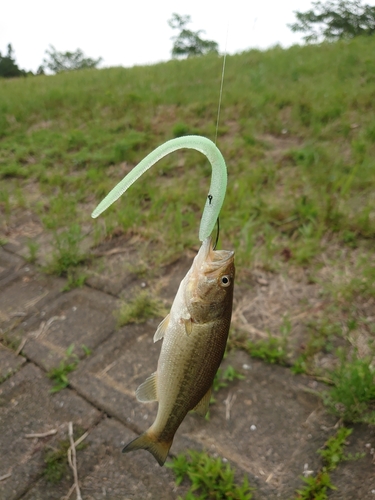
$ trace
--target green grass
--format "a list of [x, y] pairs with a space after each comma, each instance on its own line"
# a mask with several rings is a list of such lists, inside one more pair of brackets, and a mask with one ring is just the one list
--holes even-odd
[[[44, 451], [44, 457], [45, 467], [43, 471], [43, 475], [48, 483], [56, 484], [62, 480], [68, 475], [70, 470], [68, 460], [67, 453], [70, 446], [70, 442], [69, 438], [64, 440], [60, 440], [55, 447], [47, 446]], [[74, 440], [77, 440], [84, 432], [78, 428], [74, 432]], [[76, 448], [76, 450], [84, 449], [87, 445], [87, 443], [80, 443]]]
[[[375, 68], [372, 55], [375, 43], [371, 38], [359, 38], [352, 41], [301, 47], [295, 46], [287, 50], [276, 48], [263, 52], [255, 50], [228, 57], [218, 143], [228, 164], [230, 182], [222, 217], [222, 234], [235, 245], [239, 265], [245, 266], [256, 257], [266, 266], [276, 269], [283, 261], [282, 249], [287, 248], [292, 261], [300, 265], [309, 265], [317, 257], [325, 245], [327, 233], [336, 235], [345, 245], [375, 237], [375, 225], [372, 209], [374, 202], [374, 183], [375, 123], [371, 113], [375, 84], [371, 76]], [[145, 67], [92, 70], [0, 82], [0, 106], [3, 118], [0, 129], [0, 176], [4, 185], [17, 179], [25, 200], [12, 196], [6, 203], [12, 210], [28, 202], [27, 184], [36, 183], [43, 197], [43, 206], [34, 201], [30, 205], [38, 211], [47, 230], [66, 229], [89, 222], [91, 210], [120, 178], [119, 169], [121, 164], [135, 165], [152, 149], [169, 138], [197, 132], [212, 138], [214, 134], [222, 59], [209, 56]], [[114, 205], [105, 216], [109, 234], [113, 218], [126, 231], [138, 232], [169, 245], [189, 246], [196, 238], [198, 223], [208, 187], [210, 169], [202, 156], [194, 152], [181, 152], [166, 158], [127, 193], [122, 201]], [[275, 146], [272, 137], [294, 138], [295, 145], [272, 155]], [[57, 260], [62, 242], [55, 238]], [[60, 262], [56, 267], [56, 273], [66, 265]]]
[[276, 337], [269, 336], [268, 340], [260, 340], [255, 342], [247, 341], [244, 347], [247, 352], [253, 357], [261, 359], [269, 363], [274, 364], [274, 363], [284, 365], [286, 364], [287, 351], [286, 350], [286, 343], [285, 339], [280, 339]]
[[47, 272], [58, 275], [59, 276], [67, 274], [69, 270], [80, 265], [87, 260], [87, 255], [81, 251], [79, 244], [83, 238], [80, 226], [75, 224], [67, 228], [69, 229], [60, 233], [55, 233], [54, 239], [55, 243], [55, 252], [53, 253], [52, 260], [47, 267]]
[[69, 448], [70, 444], [69, 439], [64, 441], [60, 442], [58, 449], [50, 449], [46, 450], [44, 457], [45, 465], [44, 474], [46, 481], [50, 483], [55, 484], [62, 480], [65, 475], [67, 474], [69, 469], [67, 457], [67, 452]]
[[15, 372], [15, 370], [13, 369], [8, 369], [8, 370], [4, 375], [0, 377], [0, 384], [1, 384], [11, 377]]
[[302, 478], [306, 486], [301, 489], [297, 490], [295, 500], [327, 500], [329, 497], [329, 490], [334, 490], [338, 489], [331, 483], [330, 473], [343, 461], [360, 459], [364, 455], [358, 454], [354, 456], [350, 454], [346, 455], [344, 452], [344, 448], [347, 443], [347, 439], [351, 434], [353, 429], [342, 427], [337, 431], [336, 435], [330, 437], [325, 444], [323, 449], [316, 452], [322, 457], [323, 465], [316, 475], [311, 475]]
[[204, 452], [189, 451], [187, 455], [181, 454], [166, 463], [166, 466], [172, 469], [176, 477], [176, 484], [179, 485], [187, 478], [190, 485], [188, 492], [183, 498], [186, 500], [192, 500], [197, 498], [211, 500], [223, 500], [229, 498], [236, 500], [249, 500], [253, 498], [247, 477], [245, 476], [241, 485], [237, 485], [235, 481], [235, 473], [228, 463], [225, 464], [221, 458], [216, 458], [211, 457]]
[[271, 364], [279, 364], [284, 366], [289, 364], [288, 355], [288, 343], [292, 325], [288, 317], [284, 315], [280, 328], [280, 336], [272, 336], [270, 332], [268, 332], [268, 338], [254, 341], [246, 339], [247, 337], [237, 332], [229, 338], [229, 348], [241, 348], [254, 358], [257, 358]]
[[120, 327], [130, 323], [141, 323], [146, 321], [151, 318], [163, 316], [167, 314], [163, 305], [162, 302], [153, 296], [146, 290], [141, 290], [134, 298], [127, 302], [123, 302], [120, 308], [116, 313], [117, 319], [117, 326]]
[[[210, 402], [210, 406], [216, 403], [216, 394], [222, 389], [226, 388], [231, 385], [237, 380], [241, 380], [245, 379], [245, 376], [236, 370], [232, 365], [228, 365], [225, 369], [219, 368], [216, 374], [213, 381]], [[208, 410], [205, 416], [206, 421], [210, 420], [210, 410]]]
[[75, 370], [78, 364], [79, 360], [78, 356], [74, 352], [74, 344], [71, 344], [65, 353], [64, 359], [61, 361], [57, 367], [53, 368], [48, 372], [47, 376], [53, 381], [53, 385], [50, 391], [51, 393], [55, 393], [65, 388], [69, 385], [68, 374]]
[[339, 366], [329, 374], [334, 386], [323, 394], [323, 400], [328, 409], [333, 413], [347, 422], [363, 422], [375, 424], [375, 371], [370, 358], [359, 358], [355, 352], [349, 360], [343, 353], [341, 353]]
[[241, 380], [246, 377], [236, 370], [232, 365], [228, 365], [224, 370], [220, 368], [217, 372], [214, 379], [213, 386], [213, 391], [217, 392], [219, 390], [228, 386], [228, 383], [234, 382], [236, 380]]
[[[228, 365], [225, 369], [219, 368], [214, 378], [212, 389], [212, 393], [210, 401], [210, 405], [216, 402], [215, 394], [222, 389], [227, 387], [232, 384], [236, 380], [240, 380], [245, 379], [245, 376], [236, 370], [232, 365]], [[205, 419], [209, 420], [210, 416], [208, 411]]]
[[39, 248], [39, 244], [31, 239], [29, 239], [27, 243], [28, 248], [29, 252], [29, 256], [27, 258], [28, 262], [33, 263], [35, 263], [37, 259], [37, 255]]

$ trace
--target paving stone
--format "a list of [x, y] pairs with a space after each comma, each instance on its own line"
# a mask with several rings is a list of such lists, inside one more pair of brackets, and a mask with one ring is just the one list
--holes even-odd
[[[5, 249], [26, 259], [30, 258], [30, 251], [29, 244], [31, 240], [37, 246], [36, 259], [37, 265], [45, 266], [51, 263], [56, 249], [56, 245], [52, 231], [45, 231], [42, 223], [38, 217], [30, 212], [24, 212], [24, 213], [13, 216], [5, 231], [0, 228], [0, 235], [6, 240]], [[91, 223], [80, 225], [82, 239], [79, 243], [80, 251], [86, 252], [93, 246], [93, 239], [92, 235], [93, 227]]]
[[46, 370], [50, 369], [58, 364], [66, 355], [67, 348], [71, 345], [75, 345], [74, 353], [81, 358], [85, 355], [85, 351], [82, 347], [82, 344], [92, 351], [112, 333], [115, 327], [115, 319], [113, 313], [118, 306], [117, 300], [112, 297], [87, 287], [83, 287], [61, 295], [51, 302], [44, 308], [42, 317], [35, 318], [28, 323], [29, 334], [30, 338], [24, 347], [23, 351], [27, 357]]
[[42, 223], [36, 215], [27, 211], [20, 214], [16, 214], [12, 217], [7, 226], [6, 230], [0, 231], [6, 241], [4, 248], [8, 251], [28, 259], [30, 253], [28, 243], [31, 240], [39, 245], [43, 251], [46, 244], [47, 234], [43, 232], [44, 230]]
[[25, 263], [23, 259], [11, 253], [6, 251], [0, 246], [0, 290], [5, 284], [8, 276], [20, 269]]
[[142, 275], [142, 270], [147, 269], [147, 267], [138, 248], [135, 244], [140, 238], [131, 238], [121, 235], [105, 241], [95, 248], [93, 253], [97, 258], [87, 271], [88, 276], [87, 283], [94, 288], [113, 295], [120, 295], [126, 299], [132, 297], [134, 288], [138, 287], [147, 280]]
[[158, 296], [172, 301], [176, 293], [181, 280], [190, 267], [196, 252], [187, 251], [185, 255], [166, 266], [162, 266], [157, 270], [150, 272], [149, 264], [146, 260], [150, 257], [147, 253], [147, 242], [142, 243], [146, 246], [140, 253], [139, 247], [140, 243], [138, 237], [131, 238], [121, 235], [99, 245], [93, 252], [98, 258], [87, 272], [88, 276], [87, 283], [93, 287], [113, 295], [121, 295], [125, 300], [134, 296], [134, 290], [152, 285], [158, 290]]
[[[212, 408], [210, 422], [206, 421], [195, 415], [188, 415], [178, 430], [171, 452], [176, 454], [185, 449], [186, 439], [228, 459], [253, 477], [257, 477], [276, 492], [283, 491], [286, 496], [293, 493], [306, 464], [313, 468], [320, 465], [316, 450], [323, 445], [329, 434], [321, 429], [334, 425], [335, 421], [326, 415], [317, 398], [306, 391], [312, 382], [306, 377], [293, 375], [285, 368], [268, 365], [252, 360], [244, 352], [238, 352], [226, 361], [246, 374], [246, 380], [237, 383], [229, 390], [220, 392], [217, 396], [217, 402]], [[152, 339], [155, 328], [149, 324], [125, 327], [101, 346], [100, 353], [82, 362], [78, 370], [71, 376], [72, 384], [80, 394], [139, 433], [148, 428], [154, 420], [157, 408], [156, 403], [142, 404], [135, 399], [135, 389], [156, 369], [160, 348], [159, 343], [154, 344]], [[230, 419], [226, 419], [229, 393], [232, 400]], [[319, 387], [315, 381], [314, 391]], [[246, 371], [243, 366], [252, 368]]]
[[[25, 264], [21, 268], [7, 276], [1, 284], [0, 289], [0, 327], [5, 328], [10, 332], [14, 330], [14, 327], [22, 323], [32, 316], [41, 312], [46, 303], [56, 297], [59, 293], [65, 282], [64, 280], [49, 277], [38, 273], [32, 265]], [[21, 332], [18, 332], [16, 336], [20, 336]]]
[[7, 348], [0, 343], [0, 383], [11, 376], [14, 373], [26, 362], [26, 358], [21, 356], [17, 356], [11, 349]]
[[[0, 386], [0, 446], [2, 459], [0, 463], [0, 476], [11, 474], [8, 478], [0, 482], [0, 498], [8, 500], [18, 499], [34, 482], [42, 473], [44, 466], [43, 451], [46, 444], [56, 444], [57, 440], [66, 437], [67, 423], [71, 421], [83, 429], [87, 429], [94, 425], [100, 418], [100, 412], [71, 390], [67, 389], [53, 395], [49, 392], [51, 388], [51, 383], [35, 365], [29, 363], [17, 373]], [[26, 439], [25, 434], [42, 433], [54, 429], [59, 432], [53, 437], [39, 439]]]
[[153, 422], [153, 415], [157, 407], [156, 403], [141, 405], [135, 403], [135, 389], [156, 369], [160, 348], [160, 343], [153, 344], [153, 335], [156, 329], [157, 321], [153, 324], [127, 325], [114, 333], [108, 340], [101, 345], [99, 352], [82, 361], [75, 372], [71, 374], [70, 381], [73, 387], [96, 406], [114, 416], [137, 432]]
[[10, 222], [4, 237], [6, 241], [4, 248], [8, 251], [18, 255], [27, 260], [30, 256], [30, 241], [36, 248], [36, 263], [41, 266], [46, 266], [51, 260], [54, 251], [53, 240], [53, 233], [44, 231], [43, 224], [36, 215], [29, 212], [26, 212], [19, 215], [14, 216]]
[[291, 363], [299, 357], [304, 351], [304, 347], [308, 341], [309, 330], [306, 326], [306, 319], [313, 316], [320, 310], [325, 308], [327, 301], [322, 300], [320, 285], [311, 283], [307, 273], [303, 268], [290, 270], [288, 274], [267, 273], [254, 270], [248, 278], [241, 283], [236, 284], [234, 291], [234, 304], [232, 318], [232, 325], [241, 335], [254, 342], [267, 339], [271, 336], [279, 339], [281, 343], [287, 338], [286, 349], [288, 358]]
[[[74, 390], [67, 389], [54, 395], [49, 394], [51, 383], [39, 368], [0, 346], [0, 376], [19, 370], [0, 385], [0, 454], [8, 459], [0, 461], [0, 477], [10, 473], [10, 477], [0, 482], [0, 499], [34, 499], [63, 498], [73, 481], [70, 475], [58, 486], [48, 485], [41, 476], [44, 467], [43, 448], [67, 437], [67, 422], [71, 420], [76, 427], [88, 428], [98, 422], [102, 409], [114, 418], [102, 421], [92, 431], [87, 439], [89, 446], [78, 453], [80, 477], [84, 499], [175, 498], [182, 492], [175, 491], [170, 471], [159, 467], [153, 457], [143, 449], [124, 456], [120, 452], [124, 444], [151, 425], [156, 415], [157, 404], [140, 404], [135, 397], [135, 389], [156, 369], [161, 343], [154, 344], [152, 339], [159, 321], [153, 320], [141, 325], [129, 325], [115, 332], [112, 312], [118, 306], [115, 298], [87, 287], [64, 294], [60, 291], [64, 281], [39, 275], [34, 268], [15, 255], [0, 249], [0, 334], [18, 342], [27, 339], [22, 352], [46, 371], [64, 359], [67, 347], [74, 343], [76, 353], [82, 358], [76, 371], [69, 375]], [[236, 352], [224, 360], [246, 375], [245, 380], [235, 382], [217, 394], [208, 422], [194, 414], [188, 415], [177, 432], [171, 451], [173, 455], [192, 449], [205, 449], [211, 454], [223, 457], [235, 466], [239, 480], [246, 472], [251, 485], [258, 487], [254, 499], [291, 498], [302, 485], [300, 477], [306, 467], [316, 473], [323, 464], [316, 452], [336, 430], [336, 419], [327, 415], [316, 397], [308, 391], [323, 389], [320, 384], [304, 376], [294, 376], [288, 369], [254, 360], [242, 352]], [[374, 428], [365, 426], [355, 426], [346, 451], [353, 453], [365, 452], [365, 458], [341, 463], [330, 477], [339, 490], [330, 492], [330, 499], [375, 499], [373, 452], [375, 445]], [[171, 301], [194, 256], [194, 252], [187, 252], [185, 256], [162, 269], [158, 276], [153, 275], [145, 285], [154, 288], [165, 301]], [[29, 440], [23, 436], [27, 433], [47, 431], [55, 427], [59, 434], [48, 438]], [[136, 287], [140, 287], [140, 276], [134, 282], [122, 281], [122, 297], [130, 297]], [[245, 319], [248, 326], [255, 321], [246, 301]], [[82, 343], [93, 350], [93, 354], [83, 359]], [[276, 293], [278, 286], [265, 285], [259, 284], [268, 289], [258, 292], [265, 294], [270, 287]], [[313, 292], [310, 306], [316, 306]], [[237, 306], [242, 307], [237, 294]], [[259, 323], [258, 330], [266, 326]]]
[[[82, 498], [86, 500], [108, 500], [129, 500], [158, 499], [173, 500], [177, 498], [175, 490], [174, 475], [169, 469], [160, 467], [149, 453], [129, 455], [122, 454], [121, 450], [125, 443], [135, 438], [135, 434], [114, 419], [105, 419], [94, 428], [84, 442], [86, 446], [83, 450], [77, 451], [77, 466]], [[63, 481], [55, 485], [51, 485], [43, 478], [38, 481], [23, 498], [23, 500], [44, 500], [61, 499], [68, 491], [73, 482], [73, 477], [71, 471]]]
[[197, 252], [187, 250], [184, 255], [169, 265], [162, 267], [160, 273], [161, 279], [160, 277], [161, 284], [160, 289], [158, 294], [160, 297], [169, 301], [171, 305], [177, 292], [181, 282], [190, 268]]
[[[316, 470], [319, 464], [319, 458], [316, 454], [316, 450], [323, 445], [328, 436], [329, 429], [337, 422], [326, 414], [318, 398], [305, 390], [313, 389], [318, 390], [323, 387], [304, 376], [295, 376], [287, 369], [253, 360], [245, 352], [237, 351], [229, 356], [225, 362], [230, 364], [247, 376], [245, 379], [222, 391], [217, 396], [217, 403], [212, 407], [210, 425], [190, 430], [190, 437], [203, 442], [239, 465], [243, 469], [264, 480], [284, 498], [289, 498], [299, 484], [299, 477], [304, 469], [304, 464], [308, 463], [310, 468]], [[228, 416], [228, 404], [231, 410]]]

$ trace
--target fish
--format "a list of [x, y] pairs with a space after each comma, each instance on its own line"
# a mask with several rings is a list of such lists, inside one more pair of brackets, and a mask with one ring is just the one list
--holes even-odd
[[233, 251], [213, 250], [212, 241], [209, 236], [203, 242], [188, 272], [181, 282], [169, 313], [159, 325], [154, 336], [154, 342], [163, 339], [156, 372], [152, 373], [136, 390], [136, 396], [139, 402], [158, 401], [158, 411], [154, 422], [146, 431], [123, 448], [123, 453], [141, 449], [148, 450], [155, 458], [160, 466], [164, 465], [177, 430], [189, 411], [194, 411], [204, 417], [208, 410], [214, 378], [224, 355], [231, 321], [235, 272]]

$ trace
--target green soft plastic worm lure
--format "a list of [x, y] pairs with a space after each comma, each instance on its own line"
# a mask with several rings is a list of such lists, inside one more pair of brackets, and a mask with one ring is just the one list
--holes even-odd
[[219, 215], [225, 196], [227, 184], [227, 171], [225, 161], [220, 151], [212, 141], [204, 137], [191, 135], [170, 140], [166, 142], [154, 150], [128, 173], [110, 192], [101, 202], [92, 213], [92, 217], [96, 218], [122, 195], [140, 176], [158, 161], [170, 153], [183, 148], [194, 149], [204, 154], [210, 162], [212, 167], [212, 171], [211, 184], [203, 212], [200, 225], [199, 236], [200, 241], [204, 241], [212, 232]]

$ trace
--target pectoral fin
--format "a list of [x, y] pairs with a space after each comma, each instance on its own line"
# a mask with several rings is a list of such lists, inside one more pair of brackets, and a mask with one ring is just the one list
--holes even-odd
[[154, 335], [153, 339], [154, 343], [163, 338], [168, 326], [170, 318], [170, 314], [169, 313], [159, 325]]
[[203, 417], [206, 415], [208, 410], [211, 397], [212, 390], [212, 386], [204, 396], [201, 400], [192, 411], [196, 412], [198, 414]]
[[136, 393], [137, 400], [141, 402], [149, 402], [157, 400], [157, 373], [155, 372], [151, 375], [137, 388]]
[[185, 327], [185, 331], [187, 335], [190, 335], [192, 331], [193, 325], [192, 320], [190, 319], [187, 319], [183, 320]]

